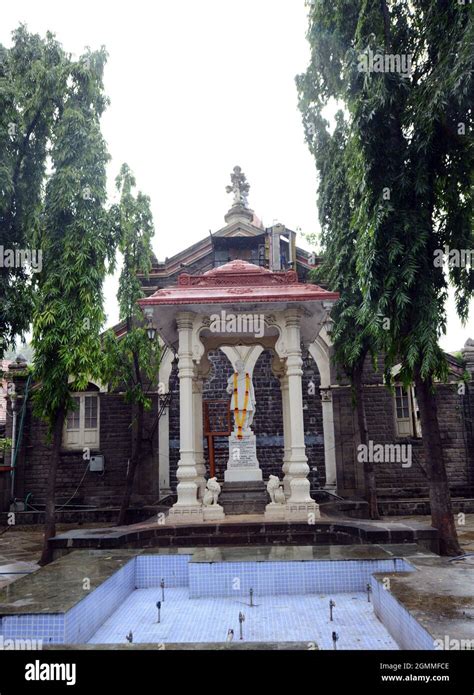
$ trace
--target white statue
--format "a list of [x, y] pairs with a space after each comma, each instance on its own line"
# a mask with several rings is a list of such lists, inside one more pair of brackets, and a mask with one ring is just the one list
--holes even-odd
[[273, 475], [269, 475], [269, 480], [267, 484], [267, 491], [270, 497], [272, 504], [285, 504], [285, 495], [283, 489], [280, 484], [280, 481], [278, 477]]
[[248, 208], [248, 195], [250, 187], [240, 166], [235, 166], [231, 175], [231, 179], [232, 185], [227, 186], [226, 189], [227, 193], [233, 193], [233, 207], [241, 207]]
[[215, 476], [207, 481], [206, 489], [203, 498], [203, 505], [207, 507], [219, 504], [218, 503], [218, 498], [221, 491], [221, 487], [217, 480]]
[[227, 393], [232, 394], [230, 405], [230, 409], [233, 414], [234, 420], [234, 432], [240, 440], [244, 435], [248, 434], [253, 421], [256, 408], [256, 402], [253, 384], [249, 373], [245, 372], [245, 367], [242, 360], [237, 360], [236, 365], [236, 372], [229, 377], [227, 384]]

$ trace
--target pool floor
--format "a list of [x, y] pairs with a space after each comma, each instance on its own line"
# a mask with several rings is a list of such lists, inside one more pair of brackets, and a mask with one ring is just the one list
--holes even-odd
[[[150, 643], [185, 642], [196, 643], [225, 642], [229, 628], [234, 629], [234, 641], [239, 640], [239, 612], [244, 612], [243, 635], [246, 642], [306, 641], [316, 643], [320, 649], [333, 649], [332, 634], [335, 630], [340, 637], [336, 647], [341, 650], [398, 650], [398, 646], [373, 612], [373, 605], [367, 601], [367, 594], [360, 592], [328, 594], [283, 595], [254, 597], [254, 608], [242, 598], [189, 598], [189, 588], [167, 588], [161, 610], [161, 621], [158, 625], [156, 602], [162, 599], [160, 588], [136, 589], [90, 639], [88, 644], [126, 643], [125, 637], [132, 630], [134, 643]], [[329, 619], [329, 599], [336, 601], [332, 623]]]

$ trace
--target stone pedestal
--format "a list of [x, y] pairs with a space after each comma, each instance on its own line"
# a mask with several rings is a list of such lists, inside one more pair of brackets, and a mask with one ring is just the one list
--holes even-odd
[[286, 505], [271, 502], [265, 506], [265, 511], [264, 518], [268, 521], [286, 521]]
[[263, 479], [257, 458], [256, 451], [256, 436], [252, 433], [244, 433], [243, 439], [238, 439], [236, 434], [233, 431], [229, 438], [229, 458], [224, 476], [225, 483], [252, 481], [262, 481]]
[[202, 505], [186, 506], [179, 506], [175, 504], [170, 510], [168, 516], [169, 521], [176, 524], [202, 523], [203, 519], [203, 510]]
[[242, 482], [226, 482], [224, 483], [222, 492], [219, 497], [219, 501], [222, 505], [226, 515], [253, 514], [263, 514], [268, 500], [268, 496], [264, 481], [244, 481]]
[[321, 518], [320, 515], [319, 507], [315, 502], [307, 503], [287, 503], [285, 504], [270, 503], [266, 505], [264, 517], [266, 521], [285, 521], [290, 522], [294, 521], [305, 522], [311, 525]]
[[225, 518], [224, 510], [222, 506], [218, 504], [214, 505], [208, 506], [203, 506], [203, 517], [204, 521], [217, 521], [224, 520]]
[[319, 506], [314, 501], [306, 502], [293, 502], [287, 501], [286, 507], [286, 521], [301, 521], [306, 522], [310, 525], [316, 522], [320, 517], [320, 513]]

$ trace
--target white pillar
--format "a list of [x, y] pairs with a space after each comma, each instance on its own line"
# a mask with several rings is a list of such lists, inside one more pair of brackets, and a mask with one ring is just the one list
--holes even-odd
[[322, 387], [320, 388], [322, 407], [323, 430], [324, 440], [325, 468], [325, 477], [326, 479], [325, 488], [331, 490], [335, 490], [337, 486], [335, 447], [334, 421], [332, 396], [331, 389]]
[[330, 388], [331, 384], [330, 353], [330, 336], [324, 328], [318, 337], [309, 347], [309, 351], [317, 366], [320, 375], [321, 383], [320, 389], [322, 408], [324, 447], [325, 465], [326, 489], [333, 490], [337, 490], [337, 477], [334, 421], [334, 416], [332, 394]]
[[286, 504], [288, 518], [307, 520], [310, 524], [319, 514], [319, 508], [310, 496], [310, 483], [308, 479], [309, 469], [305, 448], [303, 413], [302, 382], [302, 365], [300, 323], [300, 311], [296, 308], [285, 311], [285, 329], [286, 337], [285, 341], [287, 354], [286, 367], [286, 373], [288, 378], [291, 443], [290, 465], [288, 471], [290, 477], [290, 496]]
[[177, 477], [179, 481], [177, 488], [177, 501], [170, 510], [169, 517], [173, 523], [187, 523], [191, 521], [203, 521], [202, 505], [198, 497], [198, 485], [196, 481], [198, 476], [194, 451], [195, 442], [194, 437], [193, 388], [194, 366], [192, 355], [192, 340], [193, 314], [189, 312], [183, 312], [177, 315], [177, 323], [179, 338], [178, 358], [180, 393], [180, 458], [178, 465]]
[[202, 500], [206, 486], [206, 470], [203, 445], [203, 404], [202, 400], [203, 384], [201, 377], [195, 374], [193, 381], [193, 387], [194, 435], [194, 451], [197, 473], [198, 473], [196, 481], [198, 488], [198, 497]]
[[[167, 406], [162, 413], [158, 425], [159, 453], [159, 483], [160, 495], [171, 493], [170, 482], [169, 436], [169, 409]], [[172, 351], [168, 348], [162, 347], [162, 349], [167, 351], [160, 365], [159, 376], [159, 392], [162, 397], [169, 393], [169, 380], [172, 369], [173, 355]]]
[[283, 471], [283, 482], [285, 494], [288, 498], [290, 495], [290, 483], [291, 477], [289, 472], [291, 453], [291, 432], [289, 408], [289, 393], [288, 378], [286, 374], [280, 377], [280, 382], [282, 405], [283, 434], [284, 440], [284, 451], [282, 471]]

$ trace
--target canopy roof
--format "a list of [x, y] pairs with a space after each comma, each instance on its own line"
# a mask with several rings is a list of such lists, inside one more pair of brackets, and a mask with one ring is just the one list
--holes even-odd
[[182, 273], [179, 277], [177, 286], [159, 290], [150, 297], [139, 301], [140, 306], [189, 305], [210, 305], [273, 302], [294, 303], [292, 302], [324, 301], [335, 302], [339, 295], [313, 284], [299, 283], [296, 271], [275, 272], [241, 260], [235, 260], [197, 276]]
[[275, 272], [241, 260], [235, 260], [199, 275], [180, 274], [177, 286], [159, 290], [149, 297], [138, 301], [143, 310], [153, 310], [153, 321], [163, 339], [169, 344], [175, 345], [177, 341], [176, 314], [182, 311], [189, 311], [203, 315], [211, 315], [227, 304], [237, 311], [252, 311], [267, 314], [297, 306], [303, 308], [303, 316], [301, 324], [302, 338], [306, 341], [314, 340], [319, 332], [323, 317], [339, 297], [338, 293], [330, 292], [316, 285], [299, 282], [296, 271]]

